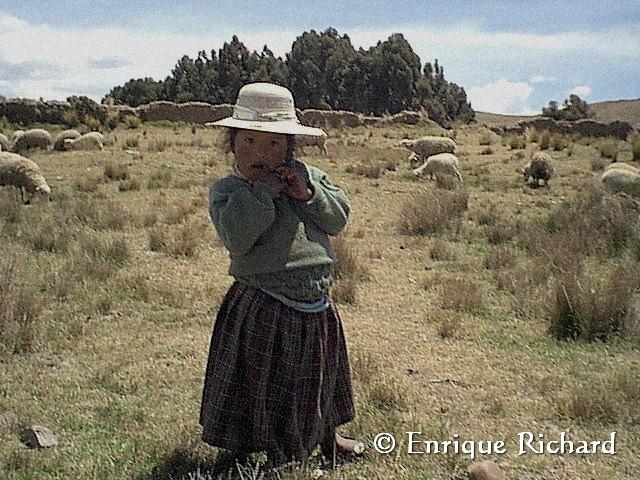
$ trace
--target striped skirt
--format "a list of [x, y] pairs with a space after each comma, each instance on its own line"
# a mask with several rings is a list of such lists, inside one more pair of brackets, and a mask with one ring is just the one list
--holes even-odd
[[227, 292], [219, 309], [213, 329], [204, 383], [200, 415], [203, 441], [214, 446], [245, 453], [264, 451], [282, 460], [305, 459], [322, 440], [323, 436], [334, 428], [355, 418], [349, 361], [341, 320], [334, 305], [320, 313], [304, 313], [289, 307], [256, 288], [235, 281]]

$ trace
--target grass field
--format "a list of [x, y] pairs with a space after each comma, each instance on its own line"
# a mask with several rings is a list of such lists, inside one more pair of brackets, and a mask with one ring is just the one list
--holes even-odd
[[[413, 126], [331, 130], [328, 160], [309, 148], [304, 160], [325, 170], [349, 195], [352, 206], [349, 227], [335, 244], [341, 260], [334, 293], [342, 316], [352, 364], [357, 418], [342, 431], [372, 441], [378, 432], [392, 432], [399, 447], [389, 456], [370, 450], [365, 460], [346, 464], [322, 478], [367, 479], [466, 478], [469, 454], [407, 454], [407, 431], [423, 431], [421, 439], [506, 440], [505, 454], [478, 457], [495, 460], [512, 479], [640, 479], [640, 331], [638, 313], [640, 238], [637, 202], [602, 193], [597, 178], [610, 159], [603, 158], [597, 139], [568, 139], [550, 143], [557, 174], [546, 188], [525, 187], [520, 170], [538, 144], [504, 139], [480, 127], [466, 126], [454, 130], [464, 183], [461, 188], [445, 177], [433, 182], [415, 180], [397, 141], [430, 133]], [[214, 130], [164, 123], [111, 132], [104, 152], [42, 152], [31, 155], [54, 188], [53, 202], [22, 205], [9, 187], [0, 192], [0, 479], [214, 479], [225, 467], [216, 450], [201, 442], [198, 418], [204, 371], [215, 312], [230, 283], [227, 253], [216, 237], [207, 212], [208, 185], [231, 167]], [[617, 431], [616, 455], [518, 454], [517, 434], [526, 430], [556, 441], [560, 432], [575, 440], [606, 440]], [[43, 424], [59, 436], [58, 447], [30, 451], [19, 442], [21, 426]], [[312, 457], [308, 466], [270, 473], [271, 478], [310, 478], [320, 459]], [[255, 464], [233, 469], [220, 478], [261, 478], [260, 457]], [[631, 144], [618, 142], [617, 161], [632, 161]]]

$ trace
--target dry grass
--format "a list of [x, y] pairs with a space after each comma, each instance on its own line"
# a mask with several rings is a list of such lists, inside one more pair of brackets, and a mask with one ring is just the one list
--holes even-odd
[[605, 278], [586, 273], [582, 269], [559, 276], [555, 288], [555, 303], [551, 305], [551, 311], [549, 317], [551, 333], [557, 338], [573, 340], [577, 339], [592, 340], [608, 340], [614, 335], [632, 338], [639, 338], [640, 314], [635, 307], [635, 296], [640, 286], [640, 265], [635, 263], [621, 265], [615, 269]]
[[619, 152], [619, 141], [615, 138], [608, 138], [601, 141], [598, 146], [600, 153], [602, 157], [611, 159], [614, 161], [616, 160]]
[[452, 192], [441, 190], [430, 190], [422, 190], [413, 198], [405, 202], [398, 225], [400, 233], [411, 235], [429, 235], [444, 232], [450, 230], [459, 230], [463, 216], [468, 207], [468, 191], [461, 189]]
[[[480, 145], [483, 127], [460, 126], [456, 138], [467, 154], [461, 167], [465, 186], [450, 191], [410, 177], [406, 151], [399, 149], [396, 140], [443, 132], [405, 125], [346, 129], [329, 138], [331, 160], [313, 156], [305, 160], [321, 168], [348, 193], [352, 207], [348, 229], [333, 242], [339, 259], [332, 296], [338, 305], [349, 348], [357, 417], [340, 431], [372, 441], [378, 431], [394, 432], [401, 443], [406, 430], [422, 430], [430, 438], [507, 439], [508, 476], [568, 480], [576, 478], [624, 479], [640, 469], [640, 461], [630, 445], [639, 444], [637, 351], [632, 312], [640, 296], [631, 290], [640, 254], [637, 208], [631, 200], [607, 195], [590, 184], [598, 179], [590, 164], [601, 156], [596, 141], [590, 147], [572, 139], [568, 148], [553, 153], [558, 175], [549, 189], [523, 189], [519, 167], [526, 161], [494, 135], [492, 145]], [[228, 171], [229, 159], [217, 145], [218, 132], [168, 122], [146, 125], [136, 132], [117, 126], [104, 152], [87, 152], [70, 162], [68, 154], [34, 153], [46, 177], [57, 178], [54, 201], [22, 205], [11, 188], [0, 188], [0, 448], [0, 478], [94, 478], [131, 479], [249, 477], [263, 473], [257, 463], [230, 474], [221, 451], [202, 443], [197, 414], [213, 320], [229, 284], [228, 254], [217, 239], [207, 213], [208, 184]], [[407, 455], [399, 451], [396, 456], [372, 455], [325, 474], [326, 479], [464, 478], [469, 459], [466, 455]], [[525, 429], [547, 433], [545, 426], [569, 430], [578, 422], [581, 438], [596, 439], [615, 429], [624, 440], [615, 456], [563, 457], [561, 469], [556, 455], [519, 455], [509, 433]], [[548, 331], [553, 312], [563, 312], [556, 303], [559, 280], [564, 280], [573, 311], [567, 331], [581, 332], [574, 342], [559, 341]], [[28, 423], [42, 423], [59, 435], [60, 446], [32, 453], [21, 446], [18, 433]], [[389, 170], [392, 162], [397, 170], [375, 178], [345, 173], [344, 165], [379, 164]], [[277, 473], [283, 480], [310, 478], [320, 459], [312, 457], [306, 467]], [[122, 148], [128, 138], [146, 153], [144, 161], [135, 161]], [[126, 165], [127, 179], [117, 181], [105, 174], [105, 158], [114, 165], [112, 177]], [[147, 154], [155, 138], [168, 149]], [[621, 162], [632, 159], [627, 144], [619, 150]], [[484, 146], [494, 149], [491, 155], [479, 154]]]

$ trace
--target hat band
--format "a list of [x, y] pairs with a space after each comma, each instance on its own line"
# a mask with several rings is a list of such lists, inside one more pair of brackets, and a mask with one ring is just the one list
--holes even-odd
[[236, 104], [234, 107], [233, 118], [238, 120], [259, 121], [272, 121], [293, 120], [299, 123], [294, 111], [289, 110], [285, 111], [277, 111], [261, 113], [254, 109]]

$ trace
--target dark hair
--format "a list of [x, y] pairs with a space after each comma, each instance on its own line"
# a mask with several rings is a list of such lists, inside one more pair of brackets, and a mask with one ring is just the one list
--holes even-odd
[[[229, 127], [226, 132], [223, 140], [225, 152], [230, 153], [234, 151], [234, 143], [237, 132], [241, 129]], [[290, 163], [293, 159], [296, 152], [296, 148], [295, 135], [289, 134], [284, 134], [287, 138], [287, 149], [285, 162]]]

